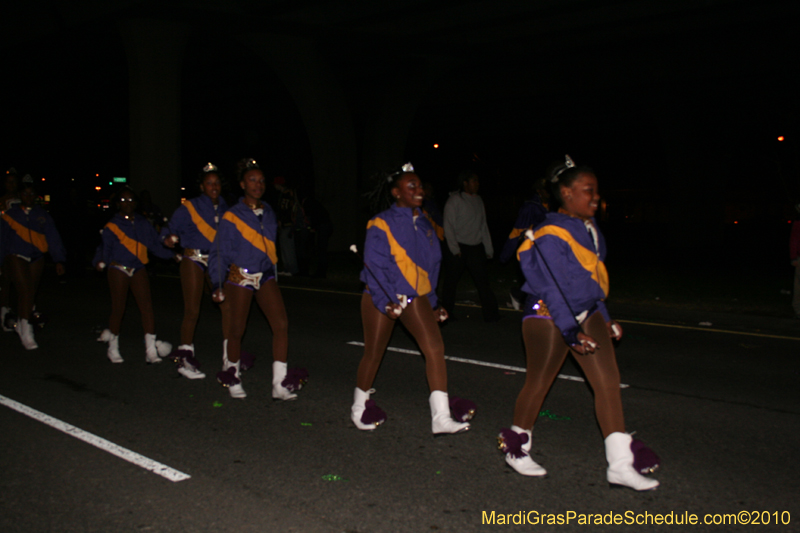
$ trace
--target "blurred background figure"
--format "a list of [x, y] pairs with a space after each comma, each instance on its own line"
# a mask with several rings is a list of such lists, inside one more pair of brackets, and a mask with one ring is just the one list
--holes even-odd
[[326, 208], [316, 199], [313, 191], [310, 191], [301, 201], [301, 208], [311, 233], [310, 237], [309, 248], [311, 251], [310, 262], [316, 262], [314, 277], [323, 278], [327, 277], [328, 258], [327, 258], [328, 244], [334, 228], [330, 215]]
[[423, 212], [428, 216], [440, 241], [444, 241], [444, 223], [442, 213], [435, 198], [435, 193], [432, 184], [426, 181], [423, 184], [424, 199], [422, 205]]
[[498, 304], [489, 282], [486, 262], [493, 257], [493, 250], [483, 202], [478, 193], [480, 183], [477, 175], [471, 172], [462, 172], [459, 177], [459, 190], [451, 193], [444, 210], [444, 233], [450, 254], [446, 254], [442, 306], [450, 311], [450, 318], [454, 318], [454, 307], [458, 282], [465, 269], [469, 271], [477, 289], [481, 304], [484, 321], [489, 322], [499, 320]]
[[297, 204], [295, 191], [286, 185], [286, 177], [278, 176], [273, 179], [273, 187], [278, 193], [274, 208], [278, 225], [278, 245], [282, 270], [277, 274], [287, 276], [292, 276], [298, 274], [299, 270], [295, 240], [294, 218]]
[[153, 226], [157, 233], [159, 233], [165, 221], [165, 218], [159, 206], [153, 202], [151, 194], [148, 190], [142, 190], [139, 196], [139, 204], [137, 212], [146, 218], [149, 223]]
[[20, 192], [20, 201], [3, 213], [0, 232], [0, 264], [3, 264], [3, 271], [14, 285], [18, 298], [17, 312], [19, 316], [16, 329], [24, 347], [28, 350], [39, 348], [34, 338], [32, 325], [39, 317], [35, 310], [35, 299], [44, 267], [44, 254], [49, 252], [56, 263], [56, 270], [59, 276], [64, 274], [63, 262], [66, 258], [66, 253], [60, 236], [51, 217], [43, 208], [36, 205], [37, 194], [31, 177], [26, 174]]
[[[2, 330], [7, 332], [14, 331], [13, 324], [6, 325], [6, 318], [10, 312], [10, 281], [2, 262], [0, 262], [0, 326]], [[0, 215], [12, 207], [11, 206], [20, 201], [19, 196], [19, 179], [15, 168], [12, 167], [7, 170], [5, 178], [5, 189], [4, 194], [0, 199]], [[2, 238], [2, 226], [0, 226], [0, 238]]]
[[[545, 179], [540, 179], [534, 184], [532, 196], [525, 201], [519, 212], [515, 224], [508, 237], [499, 257], [500, 262], [504, 264], [516, 256], [516, 251], [524, 237], [525, 232], [529, 229], [533, 229], [545, 220], [548, 210], [549, 194], [547, 190]], [[519, 310], [525, 298], [521, 285], [510, 289], [510, 307]], [[517, 266], [518, 276], [521, 280], [521, 272]]]

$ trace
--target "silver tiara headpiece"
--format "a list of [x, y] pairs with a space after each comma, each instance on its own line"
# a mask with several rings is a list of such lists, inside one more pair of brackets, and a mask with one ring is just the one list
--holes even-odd
[[255, 159], [251, 158], [250, 158], [246, 160], [246, 165], [245, 165], [247, 169], [258, 169], [260, 168]]
[[554, 175], [551, 179], [551, 183], [557, 183], [559, 177], [562, 173], [568, 169], [577, 167], [574, 161], [567, 153], [565, 156], [565, 162], [564, 166], [559, 169]]
[[414, 168], [411, 162], [407, 162], [406, 164], [402, 165], [401, 170], [395, 172], [391, 174], [387, 177], [387, 181], [390, 182], [397, 176], [404, 173], [414, 172]]
[[203, 172], [206, 173], [211, 173], [216, 172], [218, 171], [218, 167], [209, 161], [203, 168]]

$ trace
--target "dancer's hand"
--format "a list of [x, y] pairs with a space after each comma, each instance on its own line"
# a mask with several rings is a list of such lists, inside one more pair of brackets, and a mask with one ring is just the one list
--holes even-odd
[[98, 272], [103, 272], [106, 266], [104, 262], [98, 262], [95, 267]]
[[612, 320], [606, 323], [606, 324], [611, 338], [618, 341], [621, 340], [623, 333], [622, 327], [615, 321]]
[[594, 353], [598, 349], [597, 345], [597, 341], [590, 336], [582, 332], [577, 334], [578, 344], [571, 346], [575, 351], [582, 355], [586, 355]]
[[212, 292], [212, 300], [217, 303], [221, 303], [225, 300], [225, 296], [224, 292], [222, 288], [219, 288]]
[[385, 308], [385, 312], [386, 316], [393, 320], [397, 319], [401, 314], [403, 310], [402, 306], [398, 303], [388, 303]]
[[166, 237], [163, 244], [169, 248], [174, 248], [174, 246], [178, 243], [179, 239], [180, 238], [176, 235], [172, 234], [167, 237]]
[[442, 323], [448, 319], [449, 318], [449, 314], [445, 308], [441, 307], [437, 308], [439, 309], [434, 310], [434, 317], [437, 322]]
[[56, 263], [56, 272], [58, 276], [63, 276], [65, 273], [65, 269], [63, 263]]

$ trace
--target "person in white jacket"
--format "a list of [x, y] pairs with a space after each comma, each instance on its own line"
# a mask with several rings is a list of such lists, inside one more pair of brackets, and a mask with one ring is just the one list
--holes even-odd
[[451, 253], [446, 253], [445, 268], [442, 293], [442, 305], [449, 310], [451, 319], [454, 317], [455, 299], [458, 282], [465, 269], [469, 271], [478, 292], [482, 308], [483, 317], [486, 322], [492, 322], [499, 319], [498, 303], [489, 283], [487, 268], [487, 260], [492, 258], [494, 253], [486, 219], [484, 204], [478, 193], [480, 181], [477, 175], [471, 172], [464, 172], [459, 177], [460, 190], [451, 194], [444, 208], [444, 230], [447, 249]]

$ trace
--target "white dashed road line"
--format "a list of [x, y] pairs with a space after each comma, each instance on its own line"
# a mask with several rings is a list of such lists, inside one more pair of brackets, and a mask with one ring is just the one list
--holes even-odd
[[174, 482], [184, 481], [192, 476], [181, 472], [122, 447], [102, 438], [15, 401], [0, 395], [0, 403], [16, 411], [43, 423], [125, 460]]

